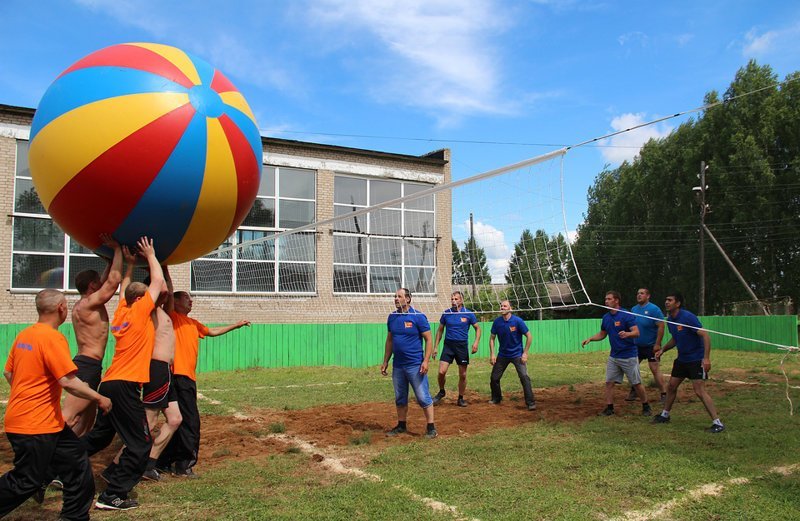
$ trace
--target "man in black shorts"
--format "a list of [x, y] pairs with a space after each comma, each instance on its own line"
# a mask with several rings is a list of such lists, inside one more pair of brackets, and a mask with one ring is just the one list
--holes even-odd
[[437, 406], [446, 394], [445, 387], [447, 370], [455, 359], [459, 370], [458, 398], [457, 405], [463, 407], [467, 406], [464, 396], [466, 385], [466, 375], [469, 362], [468, 339], [470, 325], [475, 328], [475, 339], [472, 345], [472, 354], [477, 353], [481, 332], [475, 314], [463, 306], [463, 294], [459, 291], [454, 291], [451, 296], [451, 307], [444, 311], [440, 319], [440, 326], [437, 331], [433, 347], [433, 357], [435, 358], [439, 343], [442, 337], [442, 331], [446, 330], [444, 337], [444, 347], [440, 359], [438, 375], [439, 393], [433, 397], [433, 404]]
[[696, 395], [700, 398], [713, 422], [706, 432], [719, 433], [725, 430], [712, 400], [705, 387], [705, 381], [711, 368], [710, 356], [711, 342], [708, 332], [702, 329], [702, 325], [694, 314], [682, 309], [683, 297], [679, 292], [667, 293], [665, 306], [668, 316], [668, 326], [672, 339], [661, 349], [656, 349], [654, 353], [657, 357], [677, 345], [678, 356], [674, 363], [668, 387], [666, 403], [663, 412], [653, 419], [653, 423], [666, 423], [670, 421], [670, 411], [675, 400], [678, 387], [686, 377], [690, 379]]

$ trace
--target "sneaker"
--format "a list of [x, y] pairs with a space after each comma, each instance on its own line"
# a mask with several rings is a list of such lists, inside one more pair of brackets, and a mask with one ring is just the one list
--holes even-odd
[[607, 407], [597, 415], [602, 416], [611, 416], [615, 414], [615, 413], [614, 409]]
[[637, 399], [637, 395], [635, 389], [631, 388], [629, 393], [627, 397], [624, 399], [627, 401], [636, 401]]
[[438, 435], [438, 433], [436, 429], [435, 428], [427, 431], [426, 435], [426, 438], [431, 439], [436, 438]]
[[446, 391], [444, 390], [440, 390], [433, 398], [433, 405], [438, 405], [445, 396], [446, 395]]
[[535, 411], [536, 409], [536, 404], [534, 403], [532, 404], [527, 405], [527, 409], [530, 411]]
[[457, 406], [462, 407], [467, 407], [468, 405], [464, 398], [459, 398], [457, 402]]
[[386, 436], [391, 437], [397, 436], [401, 434], [406, 433], [407, 431], [406, 427], [402, 427], [398, 425], [399, 426], [396, 426], [392, 429], [390, 431], [386, 432]]
[[196, 479], [200, 477], [199, 475], [194, 472], [192, 468], [182, 469], [177, 469], [177, 467], [173, 473], [174, 476], [186, 478], [191, 479]]
[[62, 481], [60, 479], [56, 478], [49, 483], [49, 486], [55, 489], [59, 490], [63, 490], [64, 485]]
[[142, 476], [142, 479], [150, 481], [159, 481], [161, 480], [161, 476], [159, 472], [154, 468], [145, 471]]
[[139, 507], [138, 500], [127, 498], [124, 499], [114, 495], [104, 492], [99, 495], [95, 505], [96, 508], [102, 510], [127, 510]]
[[174, 470], [172, 465], [166, 466], [162, 466], [156, 465], [155, 469], [161, 476], [173, 473], [173, 469]]
[[492, 399], [488, 401], [489, 404], [498, 405], [501, 403], [501, 400], [496, 400]]
[[652, 414], [652, 409], [650, 405], [648, 404], [643, 404], [642, 411], [642, 416], [651, 416]]
[[723, 432], [725, 430], [725, 426], [724, 425], [716, 424], [712, 424], [710, 427], [705, 429], [705, 432], [712, 433], [714, 434]]
[[658, 424], [669, 423], [671, 419], [671, 417], [666, 417], [660, 414], [653, 418], [652, 423]]

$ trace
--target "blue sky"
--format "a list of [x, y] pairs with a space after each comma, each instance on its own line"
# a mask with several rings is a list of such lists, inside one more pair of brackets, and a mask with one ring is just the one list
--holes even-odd
[[[150, 41], [178, 46], [209, 61], [228, 75], [249, 101], [264, 135], [417, 155], [445, 146], [453, 150], [452, 178], [459, 179], [642, 122], [702, 105], [704, 94], [711, 90], [723, 91], [750, 57], [771, 66], [780, 77], [800, 69], [800, 2], [723, 1], [619, 2], [556, 0], [272, 0], [250, 1], [92, 0], [56, 1], [4, 0], [0, 3], [1, 41], [5, 51], [0, 62], [0, 103], [33, 107], [56, 76], [76, 60], [104, 46], [133, 41]], [[585, 211], [587, 190], [598, 171], [633, 157], [646, 139], [665, 135], [681, 121], [672, 120], [568, 153], [564, 166], [567, 227], [573, 231]], [[461, 241], [466, 235], [465, 221], [471, 210], [482, 229], [504, 233], [496, 243], [504, 245], [486, 253], [499, 260], [518, 237], [517, 229], [504, 227], [502, 213], [490, 211], [521, 194], [505, 189], [494, 198], [464, 194], [453, 207], [454, 236]]]

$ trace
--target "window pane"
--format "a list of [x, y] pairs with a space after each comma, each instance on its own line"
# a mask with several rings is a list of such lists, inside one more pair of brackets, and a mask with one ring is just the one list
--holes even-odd
[[370, 264], [401, 265], [401, 252], [402, 240], [388, 239], [370, 238]]
[[401, 280], [401, 268], [385, 267], [370, 267], [370, 273], [371, 293], [395, 293], [398, 288], [402, 287]]
[[405, 240], [405, 265], [435, 266], [435, 261], [434, 248], [435, 244], [435, 240]]
[[263, 165], [262, 168], [261, 180], [258, 192], [258, 196], [275, 196], [275, 177], [276, 167]]
[[334, 263], [363, 264], [367, 264], [367, 253], [368, 239], [363, 236], [342, 236], [334, 235]]
[[17, 288], [54, 288], [59, 289], [63, 288], [63, 279], [64, 273], [63, 264], [64, 260], [63, 256], [39, 255], [13, 254], [12, 281], [12, 287]]
[[14, 218], [14, 233], [13, 250], [18, 251], [55, 252], [63, 252], [64, 248], [64, 234], [61, 230], [51, 219], [47, 219], [20, 217]]
[[315, 203], [311, 202], [295, 201], [290, 201], [280, 200], [280, 222], [279, 227], [291, 229], [312, 223], [314, 221]]
[[416, 292], [425, 293], [435, 293], [435, 279], [434, 281], [435, 272], [435, 268], [405, 268], [405, 282], [406, 286], [412, 293]]
[[404, 211], [405, 223], [405, 236], [420, 237], [435, 237], [434, 218], [434, 213], [428, 213], [409, 211]]
[[369, 212], [370, 226], [370, 234], [388, 235], [401, 236], [401, 211], [395, 210], [390, 210], [383, 209]]
[[341, 176], [336, 176], [334, 182], [334, 202], [351, 205], [367, 206], [367, 180]]
[[[401, 197], [401, 188], [402, 186], [400, 182], [370, 180], [370, 205], [374, 205]], [[397, 205], [392, 208], [399, 208], [401, 205]]]
[[315, 291], [315, 264], [279, 263], [279, 292], [304, 292], [306, 293]]
[[23, 213], [46, 214], [45, 210], [33, 185], [32, 179], [17, 178], [15, 182], [15, 200], [14, 211]]
[[307, 261], [314, 262], [316, 257], [315, 241], [316, 235], [312, 233], [299, 233], [283, 236], [278, 239], [279, 247], [279, 261]]
[[271, 262], [237, 262], [237, 291], [250, 292], [275, 292], [275, 263]]
[[270, 199], [256, 198], [248, 214], [243, 221], [242, 226], [267, 227], [275, 227], [275, 204], [274, 199]]
[[192, 262], [192, 270], [191, 291], [226, 291], [228, 292], [232, 290], [232, 262], [228, 261], [218, 261], [196, 260]]
[[93, 252], [87, 248], [83, 246], [75, 240], [70, 237], [69, 240], [70, 245], [69, 246], [69, 253], [77, 253], [92, 254]]
[[[434, 211], [434, 195], [430, 195], [422, 198], [412, 200], [405, 203], [405, 209], [416, 209]], [[406, 183], [404, 187], [405, 191], [403, 196], [408, 196], [433, 187], [429, 185], [419, 185]]]
[[348, 266], [334, 265], [334, 292], [355, 293], [367, 293], [367, 270], [366, 266]]
[[[366, 233], [366, 223], [367, 215], [363, 214], [349, 219], [344, 219], [334, 222], [334, 231], [343, 231], [357, 233]], [[351, 208], [340, 206], [335, 206], [334, 208], [335, 216], [345, 215], [354, 212]]]
[[[275, 260], [275, 249], [274, 240], [265, 240], [239, 249], [239, 259], [256, 260], [267, 260], [271, 261]], [[250, 241], [261, 239], [273, 235], [275, 232], [270, 232], [251, 230], [238, 230], [238, 244]]]
[[67, 281], [68, 288], [75, 289], [74, 279], [77, 274], [85, 270], [94, 270], [102, 276], [105, 270], [107, 265], [106, 261], [96, 256], [81, 256], [71, 255], [69, 258], [69, 275]]
[[28, 158], [29, 150], [29, 141], [25, 140], [17, 140], [16, 169], [16, 175], [29, 177], [31, 176], [29, 168]]
[[217, 259], [232, 259], [232, 251], [228, 250], [222, 253], [215, 253], [215, 251], [220, 249], [229, 247], [233, 244], [233, 240], [231, 236], [218, 246], [216, 250], [211, 252], [208, 254], [203, 256], [202, 258]]
[[308, 199], [315, 199], [315, 171], [281, 167], [279, 170], [279, 195], [281, 198], [286, 197]]

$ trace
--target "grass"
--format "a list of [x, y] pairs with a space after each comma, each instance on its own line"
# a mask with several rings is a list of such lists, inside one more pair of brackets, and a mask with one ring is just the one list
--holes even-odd
[[[579, 423], [538, 422], [466, 436], [448, 435], [402, 444], [374, 444], [370, 431], [354, 432], [349, 445], [336, 450], [360, 463], [353, 463], [380, 481], [332, 473], [295, 445], [270, 454], [239, 459], [200, 469], [201, 480], [166, 479], [162, 482], [141, 484], [137, 489], [143, 507], [124, 513], [91, 512], [93, 519], [135, 520], [154, 519], [288, 520], [293, 519], [438, 519], [474, 518], [484, 520], [552, 519], [577, 520], [613, 519], [631, 511], [648, 512], [673, 500], [678, 506], [652, 519], [797, 519], [797, 499], [800, 495], [800, 465], [784, 476], [772, 469], [800, 464], [800, 413], [790, 417], [778, 354], [714, 351], [711, 391], [728, 431], [716, 436], [702, 432], [710, 420], [698, 401], [676, 404], [671, 424], [655, 425], [640, 417], [591, 418]], [[199, 402], [203, 414], [229, 415], [231, 410], [293, 410], [323, 405], [383, 401], [391, 408], [392, 390], [390, 379], [379, 375], [377, 368], [353, 369], [331, 367], [254, 370], [199, 375], [202, 394], [221, 403]], [[596, 383], [598, 396], [602, 395], [605, 353], [582, 353], [571, 355], [532, 355], [528, 366], [535, 387], [564, 386], [566, 393], [587, 382]], [[15, 521], [57, 516], [61, 494], [49, 492], [44, 512], [29, 501], [6, 518]], [[478, 358], [469, 370], [469, 388], [488, 396], [489, 364]], [[800, 385], [800, 364], [794, 355], [785, 362], [791, 385]], [[411, 494], [440, 501], [457, 509], [457, 514], [432, 509]], [[269, 440], [269, 434], [286, 430], [281, 421], [248, 435]], [[719, 484], [718, 494], [694, 498], [691, 492], [711, 483]], [[713, 392], [722, 379], [756, 384], [731, 386], [728, 393]], [[789, 389], [796, 408], [800, 408], [800, 390]], [[3, 457], [0, 469], [10, 469], [10, 457]], [[0, 386], [0, 400], [7, 399], [8, 386]], [[458, 380], [451, 371], [448, 389]]]

